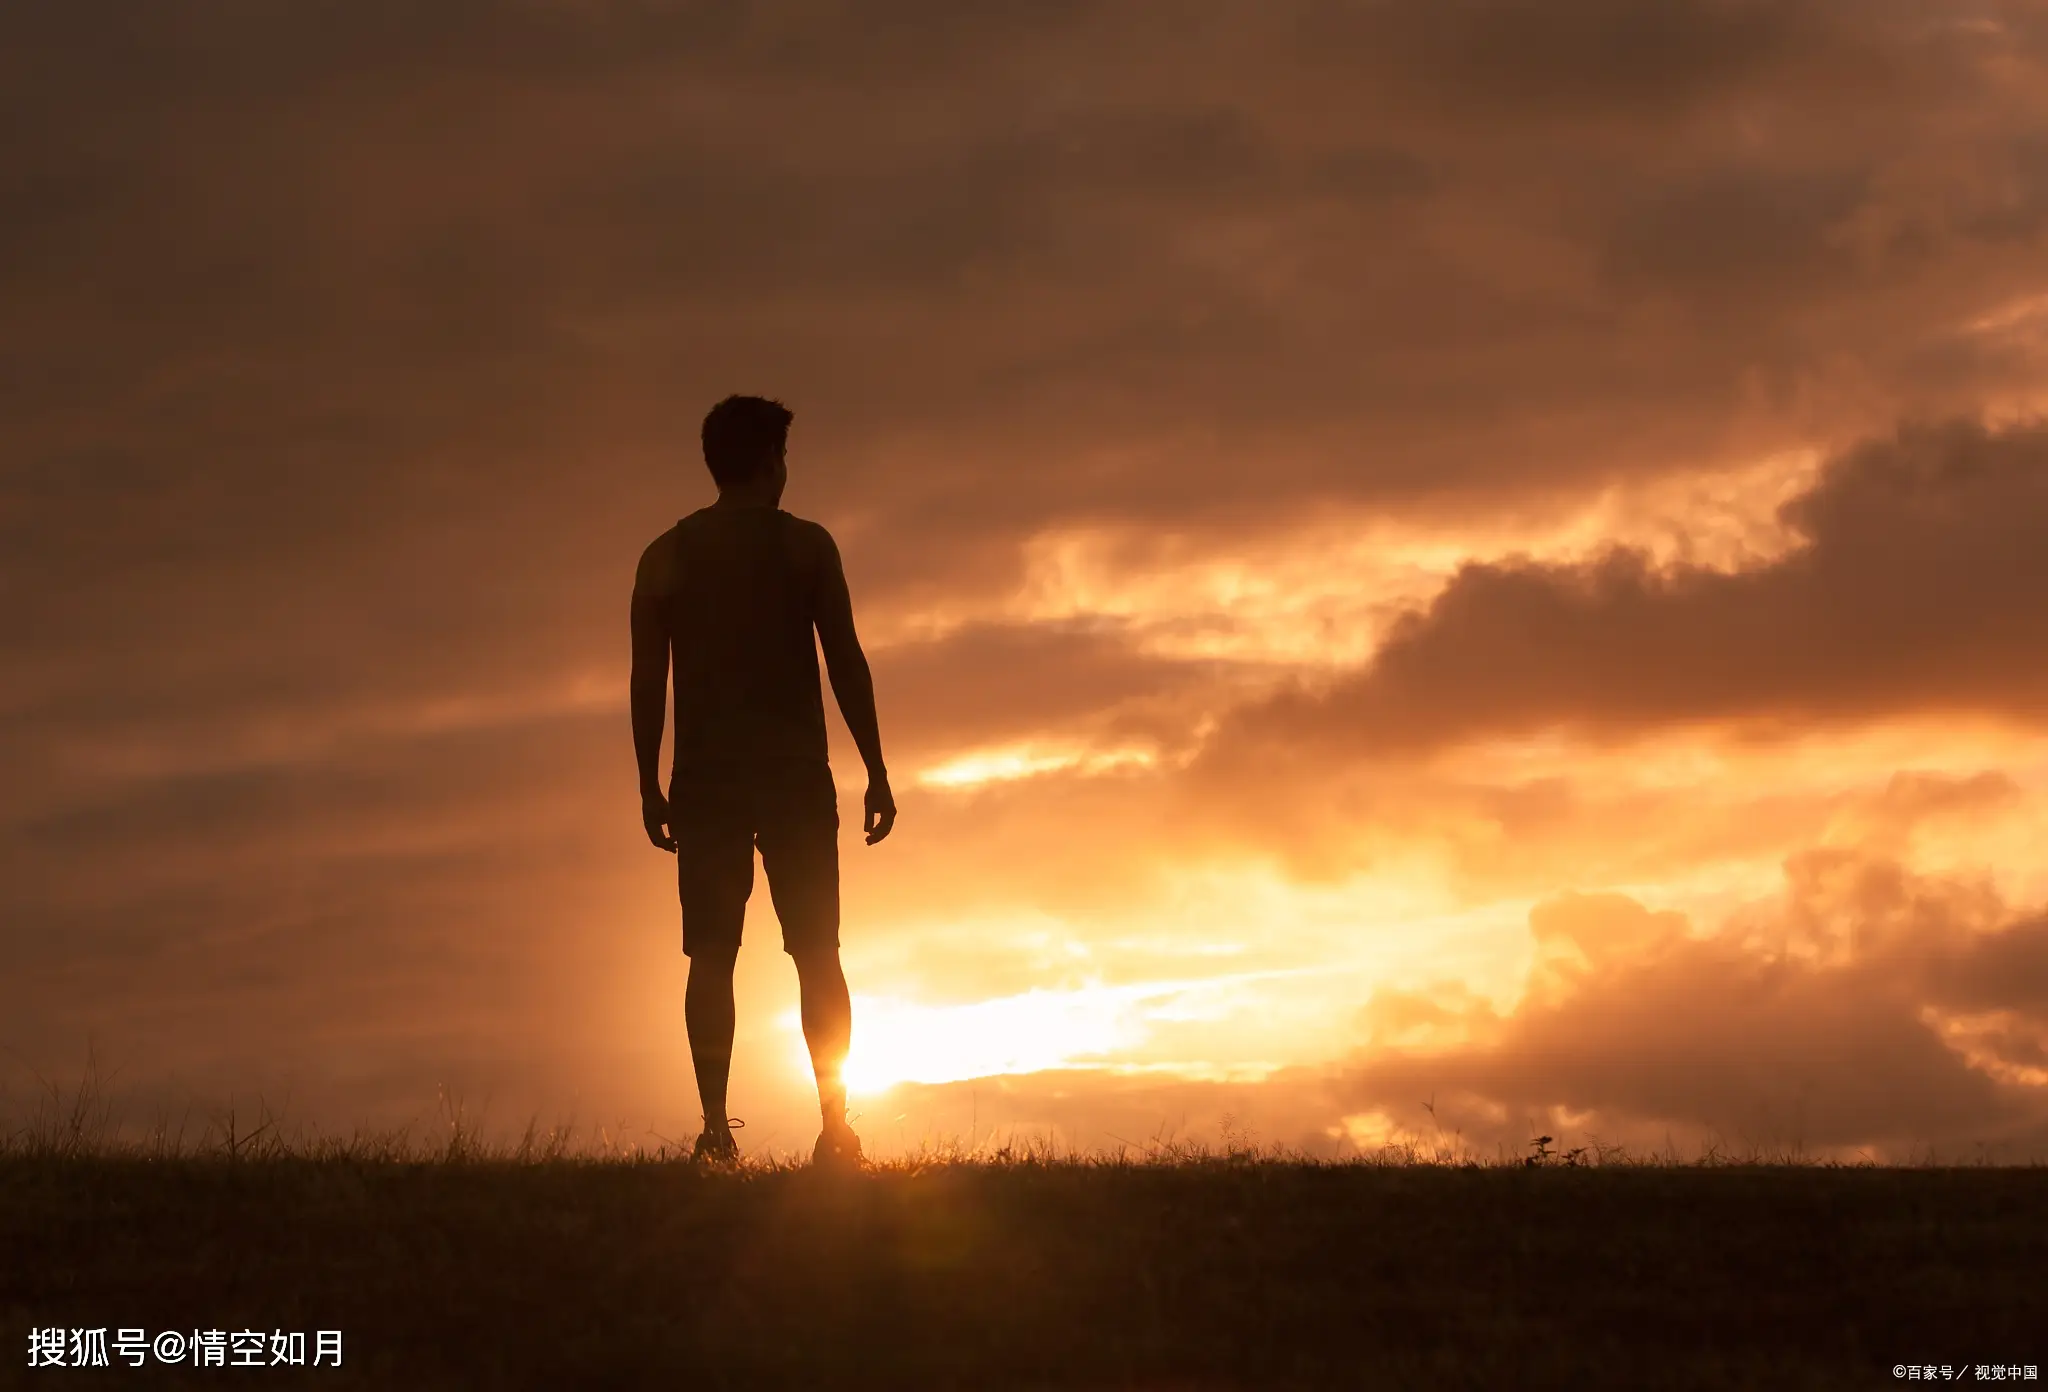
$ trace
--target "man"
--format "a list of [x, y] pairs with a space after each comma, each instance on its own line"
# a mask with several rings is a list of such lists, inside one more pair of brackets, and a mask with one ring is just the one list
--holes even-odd
[[[860, 1143], [847, 1122], [841, 1069], [850, 1039], [850, 1000], [840, 961], [836, 793], [829, 766], [816, 646], [822, 647], [835, 696], [868, 772], [863, 829], [870, 846], [888, 836], [897, 814], [881, 752], [870, 670], [856, 636], [840, 554], [826, 528], [781, 510], [790, 411], [774, 400], [734, 395], [718, 403], [702, 421], [702, 448], [720, 497], [657, 538], [640, 558], [631, 605], [631, 706], [644, 824], [653, 845], [676, 854], [688, 978], [684, 1011], [704, 1120], [694, 1157], [729, 1163], [738, 1158], [725, 1103], [734, 1030], [733, 974], [758, 846], [784, 943], [798, 970], [802, 1026], [814, 1066], [823, 1122], [813, 1162], [860, 1164]], [[656, 777], [671, 652], [675, 676], [673, 769], [666, 798]]]

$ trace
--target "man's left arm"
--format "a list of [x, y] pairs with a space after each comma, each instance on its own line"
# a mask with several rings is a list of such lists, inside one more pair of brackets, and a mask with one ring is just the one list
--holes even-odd
[[630, 707], [645, 830], [654, 846], [674, 852], [677, 844], [668, 829], [669, 808], [661, 787], [658, 768], [668, 689], [670, 644], [659, 601], [636, 587], [631, 602], [632, 666], [630, 680]]

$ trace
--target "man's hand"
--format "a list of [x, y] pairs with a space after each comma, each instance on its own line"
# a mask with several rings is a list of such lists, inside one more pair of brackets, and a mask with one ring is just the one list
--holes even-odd
[[649, 790], [642, 793], [643, 823], [650, 840], [655, 847], [672, 853], [677, 851], [677, 841], [668, 833], [670, 810], [667, 800], [659, 790]]
[[897, 811], [886, 775], [871, 778], [864, 799], [864, 830], [867, 844], [873, 845], [886, 837], [893, 826]]

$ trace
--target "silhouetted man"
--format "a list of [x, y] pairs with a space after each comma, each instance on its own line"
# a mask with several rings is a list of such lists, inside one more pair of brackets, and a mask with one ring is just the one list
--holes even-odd
[[[710, 410], [702, 423], [703, 456], [720, 492], [716, 503], [686, 516], [644, 550], [631, 603], [631, 707], [645, 828], [655, 846], [676, 853], [688, 979], [685, 1017], [705, 1123], [694, 1156], [729, 1162], [738, 1156], [725, 1105], [734, 1028], [733, 974], [758, 845], [784, 942], [798, 969], [802, 1025], [816, 1074], [823, 1122], [813, 1161], [860, 1163], [859, 1141], [847, 1123], [841, 1070], [850, 1039], [850, 1000], [839, 957], [838, 824], [813, 630], [824, 653], [834, 694], [869, 774], [863, 827], [870, 846], [890, 833], [896, 812], [881, 752], [870, 671], [856, 636], [842, 562], [828, 530], [778, 508], [787, 477], [785, 450], [791, 412], [775, 400], [732, 395]], [[675, 678], [674, 767], [666, 799], [656, 777], [671, 651]]]

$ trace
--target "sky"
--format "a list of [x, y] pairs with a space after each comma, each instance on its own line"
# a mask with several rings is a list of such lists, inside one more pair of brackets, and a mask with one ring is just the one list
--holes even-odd
[[[793, 411], [785, 508], [830, 527], [844, 557], [902, 816], [888, 841], [860, 844], [861, 763], [834, 712], [854, 1115], [870, 1154], [1033, 1134], [1082, 1150], [1235, 1137], [1337, 1158], [1394, 1144], [1780, 1147], [1840, 1159], [2048, 1155], [2048, 298], [2048, 11], [2018, 0], [1186, 0], [1170, 23], [1143, 3], [326, 2], [33, 0], [0, 19], [0, 1113], [98, 1067], [127, 1125], [273, 1112], [312, 1128], [568, 1125], [657, 1144], [696, 1133], [673, 864], [641, 831], [627, 703], [628, 597], [641, 548], [715, 494], [698, 447], [703, 412], [731, 391], [775, 396]], [[740, 961], [732, 1107], [745, 1150], [805, 1151], [818, 1127], [790, 965], [759, 881]]]

